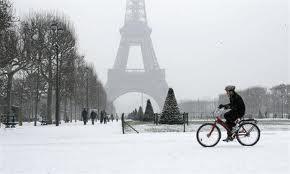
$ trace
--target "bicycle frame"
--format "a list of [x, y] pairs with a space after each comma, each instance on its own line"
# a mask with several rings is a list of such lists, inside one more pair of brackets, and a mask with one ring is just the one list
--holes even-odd
[[223, 127], [229, 132], [230, 130], [224, 121], [223, 122], [220, 116], [217, 116], [215, 120], [214, 125], [211, 130], [207, 135], [207, 137], [210, 137], [213, 131], [217, 124], [219, 124]]
[[[222, 126], [222, 127], [226, 129], [227, 132], [230, 132], [231, 131], [227, 125], [222, 119], [220, 116], [217, 116], [214, 123], [212, 128], [210, 132], [207, 135], [207, 137], [210, 137], [214, 129], [217, 125], [218, 124]], [[248, 136], [253, 129], [255, 127], [251, 127], [248, 131], [243, 128], [245, 127], [241, 127], [242, 129], [242, 131], [240, 131], [236, 134], [241, 135], [243, 135]], [[255, 125], [257, 122], [256, 120], [252, 120], [254, 123]], [[240, 124], [241, 120], [240, 122], [238, 118], [237, 123], [238, 124]], [[235, 134], [232, 135], [235, 136]]]

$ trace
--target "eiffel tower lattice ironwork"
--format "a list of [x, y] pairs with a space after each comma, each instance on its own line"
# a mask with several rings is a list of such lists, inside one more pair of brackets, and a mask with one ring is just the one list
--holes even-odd
[[[162, 109], [166, 94], [168, 89], [168, 85], [165, 79], [165, 70], [160, 68], [157, 60], [150, 35], [152, 30], [148, 26], [147, 22], [147, 18], [144, 0], [127, 0], [126, 12], [125, 19], [125, 24], [120, 30], [121, 35], [121, 39], [115, 62], [113, 68], [108, 70], [108, 80], [106, 85], [106, 89], [109, 101], [115, 101], [118, 97], [131, 92], [139, 92], [144, 93], [152, 97], [156, 101], [159, 106], [160, 110]], [[126, 69], [127, 65], [130, 48], [132, 46], [140, 46], [142, 54], [143, 59], [144, 69]]]

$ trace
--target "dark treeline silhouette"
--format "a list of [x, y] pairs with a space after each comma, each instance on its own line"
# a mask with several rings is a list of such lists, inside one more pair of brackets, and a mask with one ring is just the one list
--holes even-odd
[[150, 100], [148, 98], [147, 102], [145, 112], [143, 112], [143, 108], [140, 106], [137, 112], [137, 109], [135, 109], [130, 113], [128, 114], [127, 118], [130, 119], [139, 121], [143, 121], [150, 122], [154, 121], [154, 111]]
[[174, 92], [172, 88], [169, 88], [168, 92], [162, 111], [162, 113], [158, 115], [159, 114], [155, 114], [150, 100], [147, 100], [147, 102], [145, 112], [143, 112], [143, 108], [140, 106], [138, 110], [138, 112], [136, 108], [130, 113], [128, 114], [127, 118], [130, 119], [138, 121], [151, 122], [157, 122], [156, 118], [160, 124], [183, 124], [183, 117], [181, 113], [180, 112], [175, 96]]
[[130, 119], [135, 120], [142, 121], [143, 117], [143, 110], [141, 106], [140, 106], [137, 112], [137, 109], [135, 109], [130, 113], [128, 114], [127, 118]]

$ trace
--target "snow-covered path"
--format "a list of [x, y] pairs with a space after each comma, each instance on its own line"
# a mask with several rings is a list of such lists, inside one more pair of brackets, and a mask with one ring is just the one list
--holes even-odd
[[84, 126], [79, 123], [63, 124], [59, 127], [49, 126], [41, 126], [35, 127], [28, 125], [14, 129], [0, 129], [0, 173], [5, 174], [115, 174], [168, 174], [221, 173], [248, 174], [252, 173], [257, 174], [290, 174], [290, 131], [262, 131], [261, 139], [255, 147], [243, 147], [236, 142], [228, 143], [220, 142], [216, 147], [210, 148], [204, 148], [199, 145], [195, 138], [195, 132], [179, 133], [161, 133], [121, 134], [121, 123], [114, 122], [106, 125], [97, 124]]

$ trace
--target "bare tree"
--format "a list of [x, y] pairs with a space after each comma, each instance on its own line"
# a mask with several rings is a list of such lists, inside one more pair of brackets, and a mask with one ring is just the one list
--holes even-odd
[[10, 1], [6, 0], [0, 0], [0, 34], [3, 30], [4, 31], [9, 28], [13, 25], [13, 22], [15, 18], [13, 14], [13, 12], [12, 3]]
[[13, 77], [17, 72], [27, 67], [31, 61], [31, 60], [28, 55], [28, 53], [23, 51], [23, 46], [24, 48], [26, 44], [20, 37], [18, 32], [13, 30], [10, 30], [5, 32], [4, 41], [5, 43], [3, 47], [3, 53], [5, 57], [5, 64], [2, 64], [2, 66], [0, 70], [0, 76], [4, 76], [3, 75], [7, 77], [7, 85], [6, 90], [7, 88], [6, 97], [7, 109], [6, 114], [10, 116], [11, 102], [11, 91], [12, 87]]
[[[0, 18], [1, 16], [0, 41], [0, 82], [1, 86], [0, 91], [0, 96], [6, 96], [6, 102], [9, 108], [11, 108], [11, 92], [14, 92], [14, 103], [19, 105], [25, 115], [24, 120], [31, 120], [34, 114], [35, 126], [40, 109], [43, 116], [45, 112], [49, 123], [52, 123], [53, 90], [55, 86], [57, 57], [59, 58], [59, 65], [61, 100], [60, 104], [64, 111], [64, 119], [68, 121], [68, 103], [70, 103], [70, 112], [71, 116], [70, 121], [72, 118], [73, 102], [76, 119], [76, 111], [82, 109], [86, 104], [86, 100], [90, 108], [106, 109], [107, 104], [106, 93], [102, 84], [98, 79], [95, 69], [87, 64], [83, 56], [79, 56], [76, 45], [76, 37], [72, 26], [66, 17], [51, 13], [41, 12], [43, 13], [30, 13], [20, 24], [18, 29], [13, 23], [12, 7], [10, 2], [5, 0], [0, 0]], [[52, 24], [55, 23], [62, 29], [62, 33], [52, 32]], [[7, 109], [8, 116], [11, 109]], [[45, 97], [46, 103], [42, 102]], [[8, 5], [3, 6], [4, 2]], [[46, 106], [46, 112], [43, 111]]]
[[[65, 18], [57, 15], [57, 14], [48, 13], [42, 12], [44, 13], [31, 13], [22, 23], [23, 28], [27, 28], [32, 35], [32, 48], [30, 48], [30, 51], [34, 52], [34, 66], [37, 70], [39, 75], [41, 74], [40, 78], [43, 78], [47, 83], [47, 118], [49, 123], [52, 123], [52, 108], [53, 86], [55, 85], [54, 80], [55, 80], [56, 52], [55, 45], [57, 44], [59, 48], [60, 64], [60, 73], [63, 78], [68, 65], [75, 66], [66, 62], [75, 61], [71, 60], [76, 56], [72, 56], [71, 52], [73, 52], [75, 47], [76, 41], [74, 34], [74, 32], [69, 23]], [[57, 23], [63, 29], [63, 33], [57, 34], [51, 31], [51, 26], [53, 23]], [[62, 87], [65, 85], [61, 85]]]
[[[281, 115], [281, 116], [279, 117], [284, 118], [284, 115], [289, 114], [289, 103], [288, 98], [289, 100], [289, 94], [288, 89], [289, 91], [289, 85], [282, 84], [274, 86], [270, 89], [272, 93], [272, 96], [274, 102], [276, 102], [272, 104], [274, 104], [274, 110], [276, 114]], [[279, 113], [281, 114], [278, 114]]]

